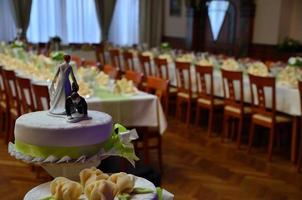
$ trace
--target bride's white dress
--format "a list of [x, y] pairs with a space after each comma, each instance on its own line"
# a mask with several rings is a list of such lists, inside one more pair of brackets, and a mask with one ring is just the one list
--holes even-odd
[[[64, 115], [65, 113], [65, 105], [66, 97], [71, 95], [72, 90], [71, 89], [71, 84], [69, 78], [70, 73], [74, 73], [72, 71], [72, 67], [68, 64], [63, 63], [59, 67], [59, 73], [57, 78], [56, 83], [52, 83], [52, 87], [50, 89], [50, 108], [49, 112], [52, 114], [57, 115]], [[53, 86], [56, 85], [56, 87]]]

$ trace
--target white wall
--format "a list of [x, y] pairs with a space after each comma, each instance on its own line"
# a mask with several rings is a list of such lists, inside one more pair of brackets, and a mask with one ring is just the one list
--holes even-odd
[[293, 0], [292, 13], [290, 21], [290, 32], [289, 36], [294, 39], [299, 40], [301, 43], [302, 41], [302, 1], [300, 0]]
[[165, 0], [165, 4], [164, 7], [165, 11], [164, 18], [164, 36], [172, 37], [185, 38], [186, 36], [186, 22], [187, 18], [186, 17], [186, 12], [185, 3], [186, 2], [182, 1], [182, 5], [181, 16], [178, 17], [174, 16], [170, 16], [169, 9], [170, 11], [170, 0]]
[[257, 0], [255, 1], [256, 5], [256, 9], [254, 25], [253, 43], [266, 44], [275, 44], [278, 42], [279, 36], [279, 25], [281, 6], [282, 0]]
[[300, 0], [256, 0], [256, 11], [254, 27], [253, 43], [268, 44], [276, 44], [281, 41], [286, 37], [289, 37], [298, 40], [302, 42], [302, 1]]

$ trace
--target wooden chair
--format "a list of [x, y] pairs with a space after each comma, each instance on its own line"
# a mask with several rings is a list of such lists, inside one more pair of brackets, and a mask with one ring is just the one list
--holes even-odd
[[9, 108], [8, 95], [6, 91], [3, 68], [4, 67], [0, 66], [0, 133], [4, 135], [8, 133], [9, 129], [9, 125], [8, 127], [9, 121]]
[[214, 119], [214, 115], [215, 111], [219, 109], [222, 110], [223, 108], [224, 102], [220, 99], [214, 97], [214, 88], [213, 71], [213, 67], [211, 66], [202, 66], [196, 65], [195, 67], [196, 73], [197, 95], [198, 95], [197, 99], [196, 110], [196, 122], [195, 120], [196, 126], [199, 122], [200, 118], [200, 110], [203, 109], [209, 110], [208, 125], [208, 136], [210, 137], [212, 132]]
[[123, 51], [124, 66], [125, 71], [132, 70], [130, 71], [135, 71], [134, 63], [133, 54], [131, 52], [125, 51], [124, 53]]
[[49, 91], [48, 86], [44, 85], [32, 84], [32, 88], [34, 93], [34, 95], [36, 102], [36, 106], [37, 104], [36, 110], [40, 111], [44, 110], [48, 110], [50, 107], [50, 102]]
[[164, 108], [167, 106], [167, 98], [168, 98], [167, 94], [168, 90], [168, 86], [169, 80], [159, 78], [159, 77], [148, 76], [147, 79], [147, 83], [146, 92], [151, 93], [154, 91], [154, 93], [159, 99], [161, 101]]
[[11, 70], [7, 70], [3, 69], [4, 79], [4, 85], [8, 95], [9, 115], [9, 119], [8, 130], [6, 140], [7, 144], [9, 142], [13, 142], [14, 138], [14, 127], [16, 119], [21, 115], [21, 107], [19, 99], [19, 94], [17, 86], [15, 72]]
[[[278, 130], [281, 126], [290, 125], [292, 122], [291, 118], [281, 114], [277, 114], [276, 109], [276, 88], [275, 86], [276, 82], [274, 77], [260, 77], [249, 74], [250, 84], [252, 103], [252, 110], [251, 125], [250, 129], [249, 138], [248, 152], [250, 152], [252, 146], [254, 134], [255, 125], [257, 125], [271, 129], [269, 135], [268, 156], [268, 161], [271, 161], [273, 146], [274, 141], [276, 133], [280, 130]], [[266, 108], [267, 102], [267, 95], [265, 95], [265, 89], [271, 89], [271, 103], [272, 107], [270, 109]]]
[[[222, 69], [221, 71], [222, 75], [222, 79], [224, 95], [224, 106], [223, 125], [222, 142], [229, 134], [229, 129], [230, 129], [229, 125], [232, 125], [231, 130], [235, 131], [233, 130], [236, 120], [238, 121], [237, 136], [237, 148], [240, 148], [243, 126], [244, 122], [244, 118], [250, 116], [251, 112], [251, 108], [244, 105], [244, 97], [243, 80], [243, 76], [242, 72], [238, 71], [228, 71]], [[237, 92], [238, 96], [236, 96], [236, 82], [238, 87]]]
[[168, 80], [170, 80], [169, 72], [168, 67], [168, 63], [167, 59], [165, 59], [155, 58], [154, 60], [157, 71], [158, 76], [161, 78]]
[[34, 102], [33, 97], [31, 86], [31, 82], [30, 79], [20, 77], [16, 76], [16, 80], [20, 93], [19, 99], [21, 103], [21, 112], [22, 114], [30, 112], [34, 112], [35, 110]]
[[104, 73], [108, 75], [109, 75], [109, 77], [113, 79], [117, 79], [119, 76], [119, 69], [116, 68], [108, 64], [106, 64], [103, 69]]
[[[162, 78], [168, 80], [170, 80], [170, 76], [169, 72], [168, 63], [167, 59], [155, 58], [154, 60], [157, 71], [157, 75]], [[168, 101], [171, 102], [173, 101], [175, 106], [175, 101], [177, 93], [177, 89], [176, 87], [169, 84], [168, 95]], [[169, 109], [166, 107], [165, 113], [168, 114]], [[166, 104], [169, 105], [169, 103]]]
[[77, 67], [78, 68], [83, 66], [83, 61], [80, 57], [73, 55], [71, 55], [71, 61], [75, 62]]
[[139, 55], [139, 59], [141, 71], [143, 72], [145, 78], [145, 80], [147, 76], [154, 76], [156, 75], [153, 71], [152, 69], [151, 60], [149, 56], [147, 56]]
[[142, 81], [143, 74], [135, 71], [127, 70], [125, 73], [125, 78], [128, 80], [132, 80], [134, 84], [138, 89]]
[[[143, 150], [144, 152], [145, 164], [149, 164], [149, 150], [153, 149], [157, 149], [159, 165], [159, 166], [161, 173], [163, 169], [162, 158], [162, 142], [161, 135], [158, 129], [159, 128], [153, 129], [149, 128], [147, 132], [143, 134], [142, 138], [143, 142]], [[166, 105], [165, 104], [167, 96], [168, 85], [169, 81], [158, 77], [147, 76], [147, 86], [146, 90], [148, 93], [155, 94], [158, 98], [163, 104], [164, 107]], [[149, 145], [149, 140], [153, 139], [153, 138], [157, 140], [157, 143], [153, 145], [154, 146]]]
[[[297, 164], [297, 170], [299, 173], [302, 165], [302, 127], [300, 127], [300, 135], [299, 152]], [[300, 97], [300, 102], [301, 114], [302, 112], [302, 81], [299, 81], [298, 85]], [[300, 124], [302, 124], [302, 116], [300, 116]]]
[[121, 67], [120, 57], [120, 53], [118, 49], [110, 49], [109, 52], [111, 61], [111, 65], [116, 68], [120, 70], [121, 71], [123, 71]]
[[191, 67], [191, 63], [183, 62], [175, 62], [177, 81], [177, 88], [178, 92], [177, 92], [176, 113], [176, 117], [180, 119], [181, 111], [181, 104], [186, 102], [187, 106], [186, 121], [186, 126], [189, 126], [191, 113], [191, 103], [195, 101], [197, 97], [196, 93], [192, 93], [192, 81], [190, 69]]
[[98, 63], [99, 61], [100, 65], [104, 66], [106, 64], [105, 53], [105, 48], [104, 44], [99, 45], [101, 46], [96, 47], [95, 51], [96, 55], [96, 59]]

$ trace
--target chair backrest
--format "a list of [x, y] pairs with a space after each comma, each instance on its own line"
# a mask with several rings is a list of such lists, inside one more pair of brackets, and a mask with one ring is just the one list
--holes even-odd
[[155, 61], [156, 69], [157, 67], [158, 76], [164, 79], [169, 80], [170, 78], [169, 76], [168, 63], [167, 59], [165, 59], [155, 58], [154, 63]]
[[[196, 80], [198, 96], [201, 98], [210, 100], [213, 104], [214, 94], [214, 90], [213, 71], [213, 67], [211, 66], [203, 66], [195, 65], [196, 76]], [[212, 103], [211, 105], [213, 105]]]
[[104, 73], [108, 75], [109, 75], [109, 77], [113, 79], [117, 79], [119, 75], [119, 69], [116, 68], [108, 64], [106, 64], [103, 69]]
[[[229, 105], [234, 106], [238, 108], [243, 112], [240, 113], [243, 113], [244, 104], [244, 100], [243, 81], [243, 75], [241, 71], [230, 71], [222, 69], [221, 68], [222, 78], [222, 83], [224, 95], [224, 101], [226, 105]], [[237, 86], [238, 86], [240, 87], [236, 87]], [[237, 97], [236, 95], [237, 93]]]
[[124, 66], [126, 71], [129, 70], [130, 70], [134, 71], [134, 67], [133, 54], [131, 52], [125, 51], [124, 53], [123, 51]]
[[31, 82], [30, 79], [25, 78], [16, 76], [16, 80], [17, 84], [18, 87], [20, 92], [20, 96], [19, 96], [21, 104], [22, 112], [23, 113], [33, 112], [35, 109], [33, 97], [31, 86]]
[[[300, 97], [300, 109], [302, 115], [302, 81], [300, 81], [298, 82], [298, 86]], [[302, 125], [301, 121], [302, 123], [302, 117], [300, 117], [300, 122]], [[302, 132], [302, 127], [301, 129], [301, 134]]]
[[141, 69], [145, 77], [149, 76], [153, 76], [156, 74], [153, 74], [152, 69], [151, 60], [149, 56], [147, 56], [139, 55], [139, 60]]
[[[276, 85], [275, 87], [276, 82], [275, 77], [265, 77], [255, 76], [251, 74], [249, 74], [250, 86], [251, 93], [252, 111], [273, 117], [273, 120], [275, 120], [275, 116], [276, 112]], [[267, 95], [265, 95], [265, 89], [270, 89], [272, 93], [266, 92], [268, 93], [266, 94], [271, 94], [271, 98]], [[271, 108], [267, 108], [267, 105], [271, 105]], [[269, 99], [272, 101], [270, 102], [266, 101]]]
[[110, 49], [109, 52], [111, 61], [111, 65], [116, 68], [120, 70], [122, 70], [121, 67], [120, 57], [120, 53], [118, 49]]
[[99, 63], [103, 66], [106, 64], [105, 55], [105, 48], [103, 44], [99, 45], [101, 46], [96, 47], [95, 51], [96, 55], [96, 58]]
[[8, 100], [10, 108], [11, 109], [16, 109], [18, 115], [22, 114], [21, 113], [21, 108], [19, 100], [19, 94], [17, 86], [15, 72], [11, 70], [9, 70], [3, 69], [4, 79], [4, 85], [8, 95]]
[[0, 101], [7, 102], [7, 96], [8, 96], [5, 89], [4, 81], [3, 68], [4, 67], [0, 66]]
[[148, 76], [147, 79], [147, 83], [146, 92], [151, 93], [156, 95], [162, 103], [165, 107], [168, 99], [167, 91], [168, 93], [168, 86], [169, 82], [168, 80], [157, 77], [152, 76]]
[[87, 60], [83, 59], [82, 62], [82, 66], [85, 67], [99, 67], [100, 64], [96, 61], [91, 60]]
[[77, 67], [78, 68], [82, 66], [83, 65], [83, 61], [80, 57], [73, 55], [71, 55], [71, 61], [74, 61], [76, 63]]
[[190, 98], [192, 94], [192, 82], [190, 69], [191, 67], [191, 63], [187, 62], [177, 62], [176, 60], [175, 65], [177, 81], [177, 84], [178, 92], [183, 92], [189, 94]]
[[125, 72], [125, 78], [128, 80], [132, 80], [135, 86], [138, 87], [139, 87], [142, 81], [143, 74], [135, 71], [134, 71], [129, 70]]
[[34, 94], [36, 102], [37, 105], [36, 110], [48, 110], [50, 107], [50, 102], [49, 91], [48, 86], [44, 85], [32, 84], [32, 87]]

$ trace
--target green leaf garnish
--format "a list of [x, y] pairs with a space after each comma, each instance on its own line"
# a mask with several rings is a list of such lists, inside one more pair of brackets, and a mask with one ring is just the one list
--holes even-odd
[[125, 194], [120, 194], [117, 196], [119, 200], [130, 200], [131, 196], [129, 194], [123, 193]]
[[159, 187], [157, 187], [156, 190], [158, 198], [158, 200], [163, 200], [163, 194], [161, 193], [163, 193], [161, 188]]

